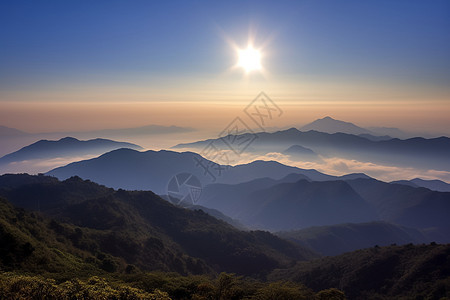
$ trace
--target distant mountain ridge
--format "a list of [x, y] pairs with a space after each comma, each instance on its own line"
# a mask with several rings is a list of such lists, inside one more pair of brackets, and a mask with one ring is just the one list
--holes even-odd
[[41, 140], [12, 153], [6, 155], [0, 158], [0, 172], [3, 169], [8, 169], [9, 165], [12, 164], [24, 162], [24, 163], [31, 162], [35, 160], [44, 160], [59, 159], [67, 157], [79, 157], [87, 155], [98, 155], [113, 150], [123, 148], [129, 148], [139, 150], [143, 148], [135, 144], [124, 142], [120, 142], [104, 139], [96, 139], [83, 141], [70, 137], [66, 137], [56, 141]]
[[358, 126], [350, 122], [343, 121], [335, 119], [327, 115], [326, 117], [316, 120], [299, 128], [300, 131], [308, 131], [312, 130], [331, 134], [336, 133], [344, 133], [356, 135], [364, 137], [374, 141], [379, 140], [388, 140], [394, 138], [406, 139], [411, 137], [418, 136], [411, 133], [407, 133], [397, 128], [385, 127], [370, 127], [366, 128]]
[[443, 192], [450, 192], [450, 184], [440, 180], [426, 180], [418, 178], [417, 178], [410, 180], [410, 182], [420, 187], [423, 187], [428, 188], [431, 190]]
[[427, 188], [434, 191], [445, 192], [450, 192], [450, 184], [440, 180], [426, 180], [419, 178], [414, 178], [416, 179], [408, 180], [401, 180], [393, 181], [390, 183], [396, 184], [400, 184], [409, 186], [414, 187], [422, 187]]
[[60, 131], [26, 132], [5, 126], [0, 126], [0, 157], [18, 150], [39, 140], [55, 140], [70, 136], [82, 140], [86, 140], [100, 138], [122, 141], [122, 140], [129, 141], [136, 144], [145, 144], [147, 138], [156, 137], [161, 138], [162, 135], [174, 137], [177, 134], [186, 134], [196, 131], [197, 129], [189, 127], [170, 125], [161, 125], [152, 124], [148, 125], [135, 127], [95, 129], [78, 131], [74, 130]]
[[[265, 154], [269, 152], [282, 152], [289, 147], [293, 145], [300, 145], [308, 148], [320, 155], [331, 157], [340, 157], [344, 158], [390, 165], [450, 171], [450, 138], [444, 137], [427, 139], [423, 138], [413, 138], [404, 140], [396, 139], [374, 141], [360, 136], [344, 133], [336, 133], [332, 134], [315, 131], [302, 132], [294, 128], [271, 133], [263, 132], [257, 133], [257, 138], [246, 151], [257, 154]], [[190, 149], [201, 150], [212, 142], [217, 149], [224, 150], [229, 149], [229, 146], [222, 141], [225, 139], [241, 139], [243, 140], [252, 138], [252, 134], [248, 133], [219, 139], [210, 139], [191, 143], [179, 144], [173, 147], [176, 149]]]
[[141, 152], [129, 149], [119, 149], [104, 154], [96, 158], [72, 163], [49, 171], [47, 174], [63, 180], [75, 175], [85, 179], [89, 179], [109, 187], [133, 190], [151, 190], [158, 194], [166, 194], [169, 180], [174, 176], [180, 173], [187, 172], [196, 176], [204, 186], [211, 183], [220, 183], [235, 184], [252, 180], [263, 177], [269, 177], [276, 180], [280, 179], [292, 173], [302, 174], [312, 180], [333, 180], [339, 177], [324, 174], [313, 169], [309, 170], [284, 165], [274, 161], [255, 161], [251, 163], [233, 166], [222, 165], [214, 163], [193, 152], [177, 152], [165, 150], [157, 151], [152, 150]]

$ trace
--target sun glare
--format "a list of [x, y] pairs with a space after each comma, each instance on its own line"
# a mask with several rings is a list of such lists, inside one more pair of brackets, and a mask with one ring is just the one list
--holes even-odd
[[238, 50], [239, 58], [238, 62], [238, 66], [243, 68], [247, 73], [256, 70], [261, 70], [262, 66], [261, 65], [261, 54], [259, 50], [257, 50], [250, 46], [248, 46], [247, 49], [242, 49]]

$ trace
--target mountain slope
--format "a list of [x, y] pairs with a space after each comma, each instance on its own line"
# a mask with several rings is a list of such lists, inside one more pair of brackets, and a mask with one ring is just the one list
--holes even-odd
[[[285, 178], [278, 180], [263, 178], [235, 185], [219, 184], [211, 184], [205, 187], [199, 202], [200, 205], [216, 209], [240, 221], [245, 225], [255, 228], [263, 228], [267, 230], [288, 230], [297, 229], [313, 226], [318, 226], [352, 222], [365, 222], [380, 220], [404, 226], [421, 230], [428, 239], [443, 242], [449, 242], [450, 224], [448, 213], [450, 209], [450, 193], [432, 191], [428, 189], [409, 186], [403, 184], [387, 183], [366, 177], [362, 174], [350, 174], [341, 177], [339, 185], [336, 181], [308, 182], [296, 182], [301, 179], [300, 174], [291, 174]], [[355, 201], [359, 206], [352, 206], [344, 201]]]
[[411, 243], [421, 243], [427, 240], [418, 230], [407, 228], [384, 222], [371, 222], [369, 223], [351, 223], [317, 227], [306, 228], [301, 230], [281, 232], [276, 234], [283, 238], [288, 239], [301, 245], [306, 246], [323, 255], [332, 256], [338, 255], [343, 253], [376, 246], [387, 246], [393, 244], [401, 245]]
[[283, 270], [277, 270], [270, 276], [270, 280], [291, 280], [302, 283], [316, 290], [331, 288], [339, 288], [344, 291], [348, 299], [386, 299], [390, 300], [399, 299], [443, 299], [450, 296], [450, 245], [434, 245], [436, 244], [414, 246], [410, 244], [403, 246], [377, 247], [351, 252], [334, 257], [328, 257], [308, 262], [299, 262], [295, 267]]
[[302, 174], [313, 180], [333, 180], [339, 177], [327, 175], [314, 170], [309, 170], [292, 167], [273, 161], [255, 161], [251, 163], [233, 166], [220, 165], [207, 160], [194, 152], [177, 152], [164, 150], [140, 152], [129, 149], [119, 149], [104, 154], [96, 158], [73, 163], [51, 170], [47, 174], [63, 180], [73, 176], [79, 176], [85, 179], [89, 179], [109, 187], [136, 190], [151, 190], [158, 194], [166, 194], [169, 181], [174, 176], [180, 173], [190, 173], [197, 177], [203, 185], [211, 183], [220, 183], [235, 184], [260, 178], [267, 177], [278, 180], [292, 173]]
[[386, 183], [372, 179], [357, 179], [346, 181], [351, 187], [369, 203], [374, 207], [382, 220], [409, 227], [427, 230], [428, 236], [437, 242], [450, 242], [449, 238], [450, 228], [450, 220], [447, 215], [450, 210], [450, 193], [446, 192], [438, 192], [423, 188], [416, 188], [400, 184], [392, 184]]
[[188, 210], [173, 205], [151, 192], [129, 192], [122, 190], [115, 191], [78, 178], [72, 178], [63, 182], [55, 181], [48, 183], [45, 176], [33, 176], [44, 182], [19, 185], [16, 181], [12, 187], [4, 183], [0, 190], [0, 195], [7, 198], [12, 204], [28, 208], [34, 208], [34, 204], [39, 199], [41, 212], [58, 220], [51, 226], [63, 231], [66, 223], [77, 226], [87, 231], [81, 236], [86, 236], [86, 240], [80, 247], [86, 251], [105, 253], [123, 265], [133, 264], [144, 270], [152, 270], [175, 271], [181, 273], [205, 273], [225, 271], [249, 275], [263, 275], [274, 268], [290, 264], [293, 260], [304, 259], [316, 256], [310, 250], [302, 249], [269, 233], [260, 231], [244, 232], [214, 218], [200, 210]]
[[302, 179], [309, 180], [309, 178], [301, 174], [293, 173], [279, 180], [265, 177], [238, 184], [210, 184], [205, 187], [199, 200], [199, 204], [209, 208], [216, 209], [233, 218], [236, 218], [242, 211], [245, 200], [250, 195], [256, 191], [270, 187], [283, 182], [295, 182]]
[[[93, 274], [101, 272], [100, 268], [94, 264], [85, 262], [82, 257], [90, 257], [93, 262], [96, 258], [87, 252], [72, 246], [69, 234], [58, 234], [50, 225], [52, 221], [41, 216], [14, 207], [6, 200], [0, 197], [0, 269], [3, 271], [9, 271], [18, 270], [43, 274], [50, 273], [58, 273], [58, 276], [66, 276], [66, 274], [79, 274], [84, 272]], [[68, 231], [74, 232], [75, 228], [71, 227]]]
[[171, 178], [179, 173], [186, 172], [190, 173], [194, 175], [204, 182], [211, 180], [210, 177], [206, 177], [202, 168], [196, 166], [196, 159], [203, 161], [206, 165], [210, 163], [197, 154], [189, 152], [181, 153], [163, 150], [159, 151], [151, 151], [141, 152], [129, 149], [119, 149], [104, 154], [96, 158], [73, 163], [66, 166], [54, 169], [47, 173], [48, 175], [55, 176], [60, 179], [66, 179], [76, 175], [84, 179], [88, 179], [110, 187], [127, 189], [132, 190], [151, 190], [158, 194], [167, 194], [167, 186]]
[[242, 210], [237, 219], [244, 223], [271, 230], [288, 230], [314, 226], [336, 224], [346, 222], [364, 222], [376, 220], [378, 218], [371, 207], [344, 181], [310, 182], [305, 180], [301, 180], [293, 183], [281, 183], [265, 189], [259, 190], [249, 195], [243, 203]]
[[306, 227], [340, 223], [345, 222], [360, 222], [376, 220], [377, 216], [374, 211], [349, 185], [342, 181], [309, 182], [297, 174], [292, 174], [280, 180], [275, 180], [267, 178], [263, 178], [236, 185], [218, 184], [213, 184], [206, 186], [199, 202], [200, 205], [216, 209], [238, 220], [251, 228], [259, 228], [267, 230], [286, 230], [297, 229]]

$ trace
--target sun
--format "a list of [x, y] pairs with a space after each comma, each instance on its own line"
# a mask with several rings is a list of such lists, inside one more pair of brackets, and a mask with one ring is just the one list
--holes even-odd
[[257, 70], [261, 70], [262, 66], [261, 65], [261, 54], [259, 50], [255, 49], [251, 46], [248, 46], [247, 49], [239, 49], [238, 52], [239, 58], [238, 62], [238, 66], [243, 68], [247, 73]]

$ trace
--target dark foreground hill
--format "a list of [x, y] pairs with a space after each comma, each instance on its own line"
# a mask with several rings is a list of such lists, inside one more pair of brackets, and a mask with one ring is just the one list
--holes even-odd
[[439, 245], [433, 244], [415, 246], [411, 244], [403, 246], [375, 247], [356, 251], [333, 257], [327, 257], [316, 260], [304, 262], [298, 262], [295, 267], [283, 270], [277, 270], [270, 276], [270, 280], [284, 280], [288, 279], [305, 284], [315, 290], [320, 290], [333, 287], [343, 290], [349, 299], [449, 299], [450, 295], [450, 245]]
[[[116, 191], [79, 178], [71, 178], [63, 182], [44, 176], [6, 175], [0, 177], [0, 195], [8, 199], [12, 204], [28, 209], [38, 210], [45, 215], [56, 219], [56, 221], [46, 221], [39, 226], [54, 231], [49, 231], [50, 239], [58, 239], [52, 232], [63, 234], [73, 232], [72, 246], [95, 257], [111, 256], [111, 265], [105, 269], [114, 271], [128, 265], [134, 265], [143, 270], [175, 271], [184, 274], [200, 274], [224, 271], [247, 275], [256, 275], [261, 276], [275, 268], [289, 265], [295, 260], [311, 258], [315, 255], [310, 251], [296, 246], [269, 233], [260, 231], [246, 232], [238, 230], [224, 222], [216, 219], [200, 210], [189, 210], [175, 206], [151, 192], [138, 191], [130, 192], [122, 190]], [[22, 180], [26, 183], [21, 185], [17, 182]], [[45, 231], [37, 230], [46, 235]]]
[[[190, 210], [174, 206], [151, 192], [115, 190], [75, 177], [62, 182], [47, 176], [22, 175], [0, 176], [0, 196], [10, 200], [0, 199], [0, 294], [7, 299], [78, 299], [82, 294], [84, 299], [213, 299], [347, 299], [338, 288], [345, 290], [350, 299], [417, 299], [437, 299], [450, 296], [449, 277], [449, 261], [450, 245], [441, 245], [374, 248], [348, 253], [342, 256], [305, 261], [316, 257], [313, 253], [266, 232], [259, 231], [243, 232], [198, 210]], [[219, 274], [220, 270], [245, 275], [252, 275], [252, 278], [223, 273]], [[268, 273], [270, 282], [257, 281], [254, 277], [265, 278]], [[15, 208], [11, 203], [27, 208]]]
[[[0, 271], [23, 271], [33, 273], [45, 274], [47, 273], [56, 274], [60, 277], [65, 278], [70, 276], [75, 273], [78, 275], [82, 273], [98, 274], [101, 273], [101, 266], [103, 262], [101, 259], [97, 259], [94, 253], [81, 249], [85, 247], [77, 247], [78, 243], [85, 240], [83, 237], [87, 231], [70, 225], [62, 226], [47, 218], [35, 213], [26, 212], [25, 210], [13, 207], [7, 200], [0, 198]], [[58, 229], [54, 227], [58, 224]]]

